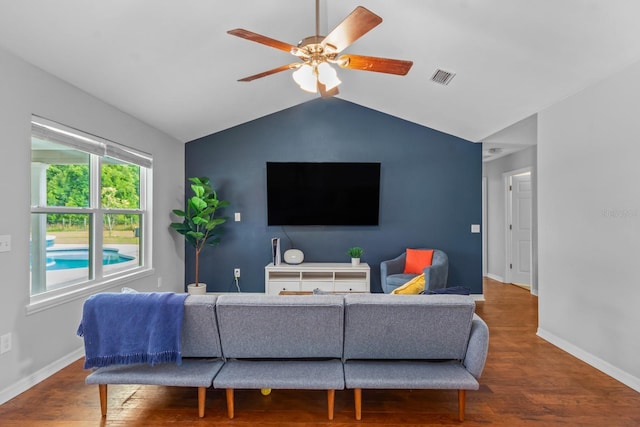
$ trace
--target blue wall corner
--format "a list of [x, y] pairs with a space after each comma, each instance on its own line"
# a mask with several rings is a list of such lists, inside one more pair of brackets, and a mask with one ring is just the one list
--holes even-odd
[[[185, 147], [186, 176], [209, 176], [220, 197], [232, 203], [224, 212], [229, 218], [220, 246], [205, 249], [201, 254], [201, 281], [207, 283], [209, 291], [234, 291], [233, 269], [238, 266], [242, 272], [240, 285], [243, 292], [264, 292], [264, 266], [271, 262], [270, 239], [279, 236], [284, 250], [294, 247], [304, 252], [306, 262], [350, 262], [345, 249], [356, 245], [364, 248], [363, 261], [371, 266], [371, 292], [380, 292], [379, 262], [396, 256], [409, 247], [437, 247], [449, 254], [449, 284], [469, 287], [473, 293], [482, 293], [482, 235], [470, 233], [471, 224], [482, 224], [481, 199], [482, 161], [481, 144], [477, 144], [336, 98], [319, 98], [308, 102], [188, 143]], [[266, 198], [266, 161], [363, 162], [381, 162], [380, 226], [317, 226], [267, 227]], [[193, 248], [186, 246], [186, 283], [193, 282], [194, 257]], [[233, 212], [242, 213], [242, 222], [233, 222]]]

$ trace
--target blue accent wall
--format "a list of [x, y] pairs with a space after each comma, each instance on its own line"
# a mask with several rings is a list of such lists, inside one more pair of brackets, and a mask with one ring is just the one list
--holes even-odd
[[[223, 212], [229, 219], [220, 245], [202, 251], [200, 280], [208, 284], [208, 291], [234, 291], [233, 268], [241, 268], [240, 286], [243, 292], [264, 292], [264, 266], [271, 262], [270, 239], [279, 236], [284, 250], [293, 247], [303, 250], [307, 262], [350, 262], [346, 248], [360, 245], [365, 251], [362, 261], [371, 265], [371, 286], [373, 292], [380, 292], [379, 262], [397, 256], [408, 247], [440, 248], [449, 255], [449, 284], [468, 286], [473, 293], [482, 293], [482, 258], [481, 235], [470, 233], [471, 224], [481, 224], [481, 199], [482, 157], [480, 145], [336, 98], [319, 98], [308, 102], [188, 143], [185, 148], [186, 176], [209, 176], [219, 196], [232, 204]], [[267, 226], [266, 197], [266, 165], [267, 161], [358, 162], [381, 162], [380, 219], [378, 226], [302, 226], [279, 227]], [[194, 281], [194, 255], [192, 247], [186, 246], [185, 283]], [[234, 211], [242, 213], [242, 222], [233, 222]]]

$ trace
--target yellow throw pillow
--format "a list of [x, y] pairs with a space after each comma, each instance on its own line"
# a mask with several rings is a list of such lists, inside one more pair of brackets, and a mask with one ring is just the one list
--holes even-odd
[[425, 280], [424, 273], [417, 276], [409, 281], [403, 285], [393, 290], [391, 294], [418, 294], [424, 290], [425, 286]]

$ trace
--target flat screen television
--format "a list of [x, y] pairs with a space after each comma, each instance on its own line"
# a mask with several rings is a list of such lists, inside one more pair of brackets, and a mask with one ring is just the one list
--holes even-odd
[[268, 225], [378, 225], [379, 215], [380, 163], [312, 162], [266, 162], [267, 184], [267, 201]]

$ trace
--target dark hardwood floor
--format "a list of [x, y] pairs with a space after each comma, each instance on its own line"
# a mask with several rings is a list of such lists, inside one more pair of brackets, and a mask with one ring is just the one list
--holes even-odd
[[109, 385], [108, 416], [101, 419], [97, 386], [84, 385], [85, 374], [80, 360], [0, 407], [0, 426], [65, 426], [243, 426], [297, 427], [302, 426], [440, 426], [463, 425], [467, 427], [491, 425], [500, 426], [581, 426], [616, 427], [640, 425], [640, 394], [537, 337], [537, 299], [524, 289], [490, 280], [485, 280], [485, 302], [477, 302], [477, 313], [488, 323], [490, 330], [490, 351], [479, 390], [467, 392], [466, 419], [462, 424], [457, 419], [457, 395], [455, 391], [416, 390], [412, 391], [363, 390], [363, 412], [361, 422], [354, 419], [352, 391], [336, 391], [335, 419], [329, 422], [326, 413], [326, 391], [275, 391], [266, 397], [254, 390], [236, 391], [236, 417], [232, 420], [227, 419], [224, 391], [212, 390], [208, 392], [205, 419], [197, 418], [197, 390], [174, 387]]

